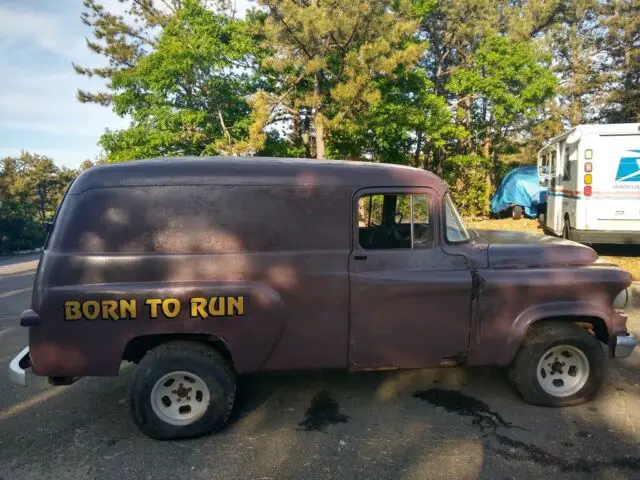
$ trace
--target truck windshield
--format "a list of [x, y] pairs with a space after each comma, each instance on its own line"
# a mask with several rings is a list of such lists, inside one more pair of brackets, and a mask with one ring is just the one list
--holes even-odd
[[451, 199], [448, 194], [445, 197], [445, 211], [446, 233], [447, 242], [456, 243], [465, 242], [470, 240], [470, 236]]

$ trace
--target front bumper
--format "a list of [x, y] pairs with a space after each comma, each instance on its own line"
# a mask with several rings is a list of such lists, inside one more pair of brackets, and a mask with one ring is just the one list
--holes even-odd
[[632, 335], [622, 335], [614, 337], [615, 341], [613, 351], [613, 356], [616, 358], [624, 358], [629, 357], [632, 353], [634, 349], [639, 342], [637, 338]]
[[20, 385], [26, 386], [26, 373], [25, 369], [29, 368], [31, 366], [31, 362], [29, 352], [29, 347], [25, 347], [22, 351], [11, 360], [9, 367], [9, 377], [11, 381]]

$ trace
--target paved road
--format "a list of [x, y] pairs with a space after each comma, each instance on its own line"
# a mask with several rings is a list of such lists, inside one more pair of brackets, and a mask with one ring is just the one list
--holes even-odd
[[[27, 388], [9, 384], [5, 366], [28, 339], [14, 318], [29, 302], [29, 289], [37, 260], [34, 256], [0, 261], [0, 478], [4, 480], [39, 479], [142, 479], [149, 478], [222, 479], [330, 478], [423, 479], [495, 479], [584, 478], [631, 479], [640, 477], [640, 352], [625, 361], [611, 362], [607, 385], [595, 403], [559, 410], [532, 407], [521, 402], [506, 385], [500, 370], [458, 368], [397, 373], [335, 373], [259, 375], [242, 378], [238, 405], [231, 425], [219, 435], [188, 441], [158, 442], [147, 439], [137, 430], [128, 417], [127, 390], [130, 368], [116, 379], [85, 379], [69, 387], [49, 387], [44, 379], [32, 377]], [[640, 319], [634, 318], [631, 326], [640, 332]]]

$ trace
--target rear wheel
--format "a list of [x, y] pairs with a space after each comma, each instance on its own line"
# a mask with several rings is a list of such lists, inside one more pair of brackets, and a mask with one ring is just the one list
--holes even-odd
[[515, 388], [525, 401], [532, 404], [555, 407], [574, 405], [590, 400], [596, 396], [604, 380], [605, 362], [605, 354], [599, 341], [586, 330], [572, 323], [548, 322], [534, 327], [529, 331], [509, 369], [509, 376]]
[[235, 398], [236, 385], [234, 373], [220, 354], [209, 346], [192, 342], [171, 342], [153, 349], [145, 355], [136, 369], [130, 391], [130, 401], [132, 417], [141, 431], [153, 439], [169, 439], [194, 437], [212, 433], [222, 428], [228, 420]]

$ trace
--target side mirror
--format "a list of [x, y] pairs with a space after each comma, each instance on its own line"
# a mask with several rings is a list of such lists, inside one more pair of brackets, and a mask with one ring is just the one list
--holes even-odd
[[44, 225], [44, 229], [46, 233], [50, 233], [52, 230], [53, 226], [53, 222], [46, 222]]

